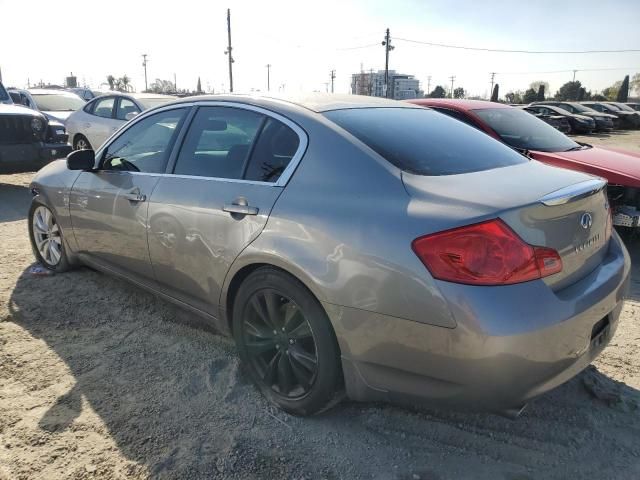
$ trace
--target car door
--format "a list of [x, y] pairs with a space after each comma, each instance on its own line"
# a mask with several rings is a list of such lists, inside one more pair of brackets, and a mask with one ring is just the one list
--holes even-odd
[[162, 292], [214, 316], [218, 316], [217, 307], [224, 278], [237, 255], [260, 234], [266, 223], [273, 206], [306, 146], [306, 136], [302, 129], [285, 118], [260, 109], [243, 106], [210, 106], [200, 106], [189, 127], [170, 174], [161, 178], [152, 194], [149, 209], [149, 250], [155, 276]]
[[117, 99], [115, 96], [100, 97], [96, 102], [91, 113], [91, 117], [87, 119], [83, 129], [86, 133], [86, 136], [94, 149], [98, 149], [124, 122], [115, 118], [115, 114]]
[[70, 194], [70, 209], [73, 231], [80, 253], [97, 263], [145, 283], [153, 282], [153, 275], [149, 259], [147, 241], [147, 223], [148, 201], [156, 184], [166, 168], [171, 150], [183, 121], [187, 107], [162, 110], [133, 123], [98, 153], [98, 167], [96, 171], [82, 172], [74, 184]]

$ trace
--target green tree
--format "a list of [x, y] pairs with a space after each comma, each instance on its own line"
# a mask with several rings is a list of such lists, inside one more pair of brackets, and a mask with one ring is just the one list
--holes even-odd
[[499, 96], [499, 84], [496, 83], [493, 89], [490, 100], [492, 102], [498, 102]]
[[530, 84], [529, 88], [534, 90], [537, 92], [539, 91], [541, 86], [544, 87], [544, 92], [549, 92], [549, 83], [545, 81], [539, 80], [540, 81], [535, 81]]
[[461, 87], [458, 87], [454, 89], [453, 94], [454, 98], [460, 99], [458, 98], [463, 98], [467, 95], [466, 94], [465, 90]]
[[611, 101], [615, 101], [617, 97], [619, 91], [622, 85], [622, 81], [616, 81], [615, 83], [608, 87], [602, 90], [602, 94], [607, 100]]
[[540, 84], [538, 87], [536, 98], [536, 101], [544, 101], [545, 99], [545, 90], [549, 88], [544, 85], [545, 84]]
[[631, 78], [630, 83], [630, 93], [637, 96], [640, 96], [640, 73], [637, 73]]
[[108, 75], [107, 78], [107, 82], [109, 85], [110, 90], [114, 90], [115, 88], [116, 80], [114, 76], [112, 75]]
[[523, 103], [527, 104], [536, 101], [537, 97], [537, 91], [532, 88], [528, 88], [525, 92], [522, 98]]
[[582, 86], [580, 81], [570, 81], [561, 86], [557, 92], [555, 96], [555, 100], [566, 101], [576, 101], [579, 97], [579, 91]]
[[621, 102], [626, 102], [628, 101], [629, 91], [629, 75], [626, 75], [623, 81], [621, 86], [618, 91], [616, 99], [616, 101]]
[[433, 98], [445, 98], [446, 94], [446, 93], [445, 89], [441, 86], [439, 85], [434, 88], [434, 89], [428, 96], [428, 97]]
[[523, 103], [522, 92], [520, 91], [514, 91], [516, 92], [511, 91], [506, 94], [505, 97], [506, 102], [512, 104], [519, 104]]

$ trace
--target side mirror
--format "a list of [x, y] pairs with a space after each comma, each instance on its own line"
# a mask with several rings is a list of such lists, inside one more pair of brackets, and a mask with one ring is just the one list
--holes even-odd
[[125, 120], [127, 121], [131, 120], [136, 117], [139, 113], [140, 112], [128, 112], [125, 116]]
[[84, 150], [77, 150], [70, 153], [67, 157], [67, 168], [70, 170], [93, 170], [95, 166], [95, 151], [86, 149]]

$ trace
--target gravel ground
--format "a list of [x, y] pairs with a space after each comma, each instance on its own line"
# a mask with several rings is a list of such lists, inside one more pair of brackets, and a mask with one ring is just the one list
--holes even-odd
[[[87, 269], [54, 276], [36, 277], [27, 272], [33, 261], [28, 242], [25, 215], [29, 202], [28, 183], [32, 174], [0, 175], [0, 410], [0, 480], [19, 479], [273, 478], [294, 479], [501, 479], [510, 480], [582, 478], [613, 479], [640, 478], [640, 268], [640, 241], [628, 241], [634, 260], [633, 285], [615, 338], [597, 361], [574, 380], [533, 401], [520, 419], [510, 420], [494, 415], [404, 409], [386, 405], [345, 403], [320, 416], [306, 419], [291, 417], [269, 406], [247, 381], [239, 366], [232, 342], [213, 333], [197, 319], [132, 286]], [[640, 133], [624, 135], [624, 139], [640, 147]]]

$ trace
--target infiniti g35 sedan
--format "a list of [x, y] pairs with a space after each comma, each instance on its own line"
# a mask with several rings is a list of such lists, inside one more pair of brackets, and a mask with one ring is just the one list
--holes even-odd
[[234, 338], [247, 373], [270, 402], [293, 414], [308, 415], [327, 409], [341, 399], [428, 402], [449, 406], [515, 414], [532, 398], [568, 380], [588, 365], [602, 350], [614, 334], [629, 281], [630, 260], [627, 251], [612, 227], [604, 180], [579, 172], [553, 167], [529, 159], [478, 130], [428, 108], [371, 97], [316, 95], [291, 99], [242, 96], [214, 96], [184, 99], [141, 113], [96, 151], [79, 150], [41, 170], [33, 180], [29, 227], [34, 253], [43, 266], [60, 273], [81, 263], [128, 280], [209, 319], [218, 329]]

